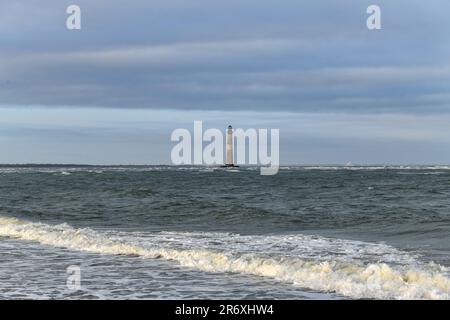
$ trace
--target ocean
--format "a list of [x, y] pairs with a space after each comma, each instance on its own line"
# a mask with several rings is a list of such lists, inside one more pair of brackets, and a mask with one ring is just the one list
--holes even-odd
[[[318, 167], [284, 166], [275, 176], [261, 176], [257, 167], [244, 167], [228, 170], [204, 167], [135, 166], [0, 166], [0, 298], [7, 299], [450, 299], [450, 166], [359, 167]], [[67, 285], [70, 265], [80, 268], [80, 287], [74, 288]]]

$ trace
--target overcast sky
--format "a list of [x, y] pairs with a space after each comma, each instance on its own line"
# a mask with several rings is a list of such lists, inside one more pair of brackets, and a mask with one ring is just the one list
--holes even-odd
[[[340, 163], [450, 163], [450, 2], [446, 0], [416, 1], [389, 1], [341, 0], [337, 1], [255, 0], [47, 1], [0, 1], [0, 163], [32, 163], [151, 164], [170, 163], [170, 134], [174, 128], [192, 129], [194, 120], [203, 120], [205, 127], [225, 128], [229, 123], [242, 128], [280, 128], [280, 161], [287, 164]], [[82, 13], [82, 30], [69, 31], [66, 27], [66, 7], [71, 4], [80, 5]], [[367, 8], [371, 3], [381, 6], [382, 30], [367, 30]]]

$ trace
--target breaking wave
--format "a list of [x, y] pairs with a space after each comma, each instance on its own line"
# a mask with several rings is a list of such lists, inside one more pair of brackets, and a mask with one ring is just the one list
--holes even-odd
[[219, 233], [190, 233], [168, 232], [156, 233], [105, 231], [96, 231], [88, 228], [76, 229], [66, 224], [54, 225], [30, 222], [13, 218], [0, 217], [0, 236], [35, 242], [45, 245], [103, 254], [139, 256], [145, 258], [160, 258], [175, 261], [183, 266], [209, 272], [232, 272], [267, 277], [317, 291], [333, 292], [353, 298], [398, 299], [450, 299], [450, 281], [447, 268], [433, 263], [427, 264], [421, 263], [417, 257], [387, 245], [303, 235], [244, 236], [235, 234]]

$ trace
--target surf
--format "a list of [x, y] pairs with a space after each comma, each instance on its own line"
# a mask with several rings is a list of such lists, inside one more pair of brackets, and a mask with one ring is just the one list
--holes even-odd
[[[396, 299], [450, 299], [450, 281], [447, 268], [434, 264], [423, 264], [413, 256], [386, 245], [325, 238], [314, 236], [292, 235], [246, 236], [222, 233], [183, 233], [177, 232], [143, 233], [121, 232], [113, 230], [100, 231], [87, 228], [75, 228], [67, 224], [53, 225], [0, 216], [0, 237], [6, 237], [24, 241], [32, 241], [45, 245], [107, 255], [125, 255], [147, 259], [163, 259], [173, 261], [184, 267], [191, 268], [207, 272], [229, 272], [269, 278], [292, 284], [299, 287], [326, 292], [333, 292], [353, 298]], [[369, 256], [380, 256], [374, 261], [369, 261]], [[361, 261], [357, 257], [368, 257]]]

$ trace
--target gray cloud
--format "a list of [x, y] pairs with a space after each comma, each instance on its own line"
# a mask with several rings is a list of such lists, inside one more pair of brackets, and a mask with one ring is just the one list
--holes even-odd
[[403, 114], [364, 114], [320, 113], [255, 112], [191, 111], [187, 112], [143, 109], [65, 108], [10, 108], [0, 110], [0, 150], [8, 150], [0, 154], [0, 163], [48, 162], [103, 164], [170, 164], [170, 152], [174, 143], [170, 141], [170, 133], [177, 128], [184, 128], [193, 131], [193, 120], [202, 119], [204, 128], [219, 128], [225, 132], [227, 123], [224, 119], [231, 122], [235, 128], [280, 128], [280, 159], [283, 164], [333, 164], [344, 164], [349, 161], [361, 164], [435, 163], [446, 164], [450, 158], [450, 139], [449, 130], [450, 114], [407, 115]]
[[0, 1], [0, 105], [32, 105], [129, 108], [280, 111], [307, 112], [437, 112], [450, 111], [450, 50], [449, 22], [446, 15], [450, 8], [448, 1], [436, 1], [431, 4], [418, 1], [377, 1], [382, 8], [383, 30], [371, 32], [365, 28], [365, 10], [371, 2], [345, 0], [333, 3], [326, 2], [285, 0], [213, 1], [135, 1], [131, 4], [117, 1], [77, 1], [82, 9], [82, 31], [65, 30], [65, 9], [71, 1], [43, 1], [14, 2]]

